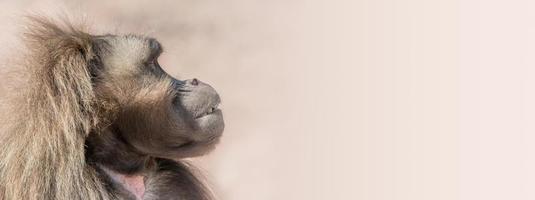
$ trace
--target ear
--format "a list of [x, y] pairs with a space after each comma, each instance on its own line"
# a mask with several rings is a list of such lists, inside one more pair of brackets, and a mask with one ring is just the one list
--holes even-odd
[[93, 109], [94, 95], [92, 83], [92, 61], [96, 59], [97, 55], [94, 50], [93, 46], [92, 36], [86, 33], [80, 28], [76, 28], [66, 21], [60, 22], [54, 22], [45, 18], [33, 17], [29, 17], [27, 32], [23, 35], [30, 55], [25, 56], [29, 59], [26, 66], [31, 74], [30, 81], [31, 90], [29, 95], [45, 95], [45, 96], [29, 98], [38, 101], [42, 101], [41, 105], [46, 104], [50, 105], [54, 110], [50, 113], [60, 114], [68, 118], [78, 118], [67, 121], [83, 123], [75, 126], [82, 126], [87, 134], [91, 124], [85, 124], [89, 121], [96, 123], [93, 117]]

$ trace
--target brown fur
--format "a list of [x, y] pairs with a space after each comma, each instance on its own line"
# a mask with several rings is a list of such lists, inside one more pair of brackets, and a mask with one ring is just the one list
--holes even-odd
[[[133, 124], [133, 130], [151, 130], [162, 125], [151, 124], [168, 120], [157, 112], [160, 108], [162, 113], [168, 107], [158, 102], [169, 98], [169, 77], [156, 84], [141, 87], [133, 87], [129, 90], [110, 89], [105, 83], [99, 83], [95, 74], [113, 74], [102, 72], [100, 59], [104, 54], [95, 42], [94, 37], [67, 23], [60, 25], [43, 18], [33, 17], [24, 36], [28, 51], [24, 65], [28, 78], [22, 91], [15, 91], [20, 95], [11, 103], [12, 107], [8, 113], [11, 119], [3, 129], [0, 144], [0, 199], [6, 200], [19, 199], [31, 200], [44, 199], [87, 199], [91, 200], [104, 199], [131, 199], [121, 187], [113, 182], [98, 166], [103, 165], [120, 173], [144, 174], [148, 176], [146, 199], [171, 199], [180, 197], [186, 199], [212, 199], [211, 194], [187, 164], [170, 160], [168, 155], [153, 153], [153, 144], [137, 144], [135, 135], [121, 133], [114, 129], [129, 130], [126, 125], [142, 118], [135, 114], [149, 115], [156, 113], [150, 118], [155, 122], [146, 122], [150, 128], [142, 129]], [[135, 106], [124, 108], [120, 95], [126, 95], [125, 99], [141, 98]], [[124, 76], [112, 80], [125, 84], [131, 79]], [[174, 140], [178, 144], [186, 144], [187, 140]], [[194, 141], [210, 144], [211, 140]], [[125, 136], [128, 142], [123, 142]], [[175, 155], [182, 155], [177, 151]]]

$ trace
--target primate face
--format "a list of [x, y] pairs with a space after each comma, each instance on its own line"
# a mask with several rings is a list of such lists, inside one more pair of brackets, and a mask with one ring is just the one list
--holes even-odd
[[222, 113], [218, 108], [220, 97], [212, 87], [196, 79], [178, 80], [167, 74], [158, 63], [158, 58], [162, 51], [161, 45], [154, 39], [138, 36], [92, 35], [66, 22], [56, 22], [40, 17], [29, 17], [28, 29], [23, 34], [27, 52], [23, 53], [20, 64], [25, 73], [21, 87], [14, 88], [7, 119], [2, 124], [2, 137], [0, 141], [0, 199], [164, 199], [185, 199], [206, 200], [213, 199], [211, 193], [197, 177], [195, 171], [179, 158], [201, 155], [212, 149], [219, 139], [224, 129]]
[[219, 139], [224, 129], [224, 123], [222, 113], [218, 107], [220, 100], [218, 93], [209, 85], [197, 79], [179, 80], [172, 77], [164, 71], [158, 62], [158, 58], [162, 52], [162, 45], [154, 39], [137, 36], [119, 36], [107, 35], [95, 37], [95, 48], [99, 57], [92, 68], [92, 75], [96, 94], [99, 101], [115, 106], [117, 111], [110, 123], [112, 131], [119, 135], [129, 144], [142, 154], [158, 157], [174, 159], [201, 155], [212, 149]]

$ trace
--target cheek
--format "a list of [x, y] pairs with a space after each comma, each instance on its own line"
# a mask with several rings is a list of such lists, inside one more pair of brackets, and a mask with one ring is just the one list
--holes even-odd
[[121, 111], [118, 115], [117, 119], [115, 123], [125, 140], [142, 152], [149, 154], [161, 154], [169, 148], [173, 148], [181, 145], [189, 141], [188, 135], [192, 129], [180, 114], [180, 113], [172, 102], [173, 97], [163, 90], [145, 90], [147, 91], [141, 92], [121, 106]]
[[189, 132], [188, 127], [180, 126], [179, 118], [175, 117], [172, 106], [163, 106], [159, 107], [153, 107], [141, 109], [142, 108], [137, 107], [121, 114], [120, 118], [117, 122], [117, 124], [120, 129], [123, 136], [128, 142], [147, 153], [162, 148], [178, 146], [188, 141], [188, 140], [184, 133]]

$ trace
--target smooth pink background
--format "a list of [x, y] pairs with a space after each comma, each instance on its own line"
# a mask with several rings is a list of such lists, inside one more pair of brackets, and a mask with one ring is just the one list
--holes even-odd
[[376, 200], [474, 200], [535, 199], [535, 11], [535, 2], [526, 0], [467, 0], [459, 1], [437, 0], [260, 0], [134, 1], [124, 0], [110, 1], [13, 0], [0, 2], [1, 55], [9, 55], [10, 48], [18, 45], [15, 39], [21, 15], [30, 11], [39, 11], [53, 15], [62, 12], [86, 19], [95, 32], [141, 32], [157, 37], [166, 47], [161, 62], [168, 72], [180, 78], [196, 77], [214, 85], [221, 92], [227, 126], [224, 139], [217, 150], [208, 156], [195, 160], [205, 171], [221, 199], [236, 200], [304, 199], [311, 200], [337, 199]]

